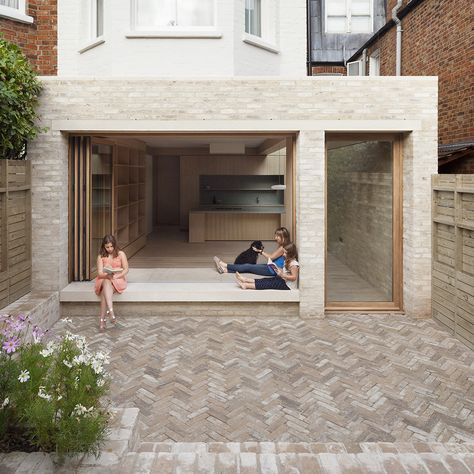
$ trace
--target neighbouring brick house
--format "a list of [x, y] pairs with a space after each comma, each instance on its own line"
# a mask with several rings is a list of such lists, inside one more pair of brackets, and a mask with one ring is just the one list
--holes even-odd
[[0, 31], [5, 39], [19, 46], [27, 57], [38, 74], [48, 76], [57, 74], [57, 0], [0, 0]]
[[346, 75], [346, 62], [364, 42], [368, 40], [374, 32], [381, 28], [385, 21], [385, 7], [386, 0], [309, 0], [308, 5], [309, 10], [308, 15], [308, 69], [309, 75]]
[[[439, 76], [439, 173], [474, 173], [474, 76], [473, 72], [474, 50], [474, 35], [472, 26], [473, 4], [471, 0], [453, 0], [448, 2], [443, 0], [403, 0], [398, 11], [398, 17], [401, 21], [401, 76]], [[386, 24], [378, 31], [350, 58], [350, 62], [359, 61], [366, 75], [396, 75], [396, 25], [392, 17], [392, 10], [397, 4], [396, 0], [388, 0]]]

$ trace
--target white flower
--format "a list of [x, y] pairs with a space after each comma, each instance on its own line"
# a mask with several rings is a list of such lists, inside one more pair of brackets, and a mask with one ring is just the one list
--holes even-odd
[[81, 354], [77, 356], [76, 356], [72, 359], [72, 363], [75, 365], [85, 364], [88, 362], [87, 357], [85, 354]]
[[65, 359], [64, 361], [63, 359], [63, 364], [69, 368], [72, 368], [73, 364]]
[[18, 377], [18, 379], [22, 384], [30, 379], [30, 375], [28, 370], [23, 370]]
[[5, 398], [3, 402], [1, 407], [2, 409], [6, 407], [9, 403], [9, 398], [7, 398], [9, 397]]
[[68, 318], [62, 318], [61, 321], [65, 323], [72, 323], [72, 319]]
[[57, 401], [60, 401], [63, 397], [60, 395], [57, 397]]
[[97, 383], [97, 386], [100, 387], [104, 386], [105, 382], [105, 380], [104, 379], [100, 379]]
[[44, 391], [45, 387], [44, 386], [40, 386], [39, 388], [38, 395], [39, 397], [44, 399], [48, 401], [50, 401], [52, 397]]
[[89, 417], [93, 415], [94, 406], [89, 407], [91, 408], [87, 408], [81, 404], [77, 404], [74, 408], [71, 414], [72, 417], [81, 417], [79, 416]]
[[91, 366], [94, 372], [99, 375], [103, 373], [104, 370], [101, 362], [94, 360], [93, 360], [91, 364]]

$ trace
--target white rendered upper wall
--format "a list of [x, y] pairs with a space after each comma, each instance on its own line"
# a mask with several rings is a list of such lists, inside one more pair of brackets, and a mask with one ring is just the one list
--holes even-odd
[[[58, 76], [151, 76], [155, 77], [238, 76], [286, 76], [301, 77], [306, 75], [306, 0], [68, 0], [58, 0]], [[200, 26], [175, 25], [177, 17], [184, 18], [183, 23], [201, 23]], [[97, 2], [103, 11], [103, 20], [96, 20]], [[247, 28], [256, 34], [246, 34], [246, 5], [247, 9]], [[195, 8], [193, 12], [185, 11], [185, 6]]]

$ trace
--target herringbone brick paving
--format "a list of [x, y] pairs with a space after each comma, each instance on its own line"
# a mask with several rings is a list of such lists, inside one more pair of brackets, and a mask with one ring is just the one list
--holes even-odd
[[242, 317], [238, 318], [166, 318], [120, 317], [119, 326], [98, 334], [96, 318], [75, 318], [71, 330], [87, 336], [93, 347], [110, 350], [112, 375], [111, 398], [116, 405], [141, 409], [141, 441], [210, 442], [286, 441], [299, 442], [469, 442], [474, 441], [474, 353], [446, 332], [432, 320], [414, 320], [398, 315], [345, 315], [330, 315], [326, 320]]

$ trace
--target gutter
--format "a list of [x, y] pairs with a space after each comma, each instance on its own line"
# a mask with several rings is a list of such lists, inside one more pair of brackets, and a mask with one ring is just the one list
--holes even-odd
[[[388, 31], [392, 28], [396, 26], [395, 20], [391, 19], [370, 38], [351, 56], [348, 61], [349, 62], [357, 60], [362, 54], [364, 49], [368, 48], [372, 45]], [[411, 0], [406, 6], [399, 11], [397, 16], [399, 20], [401, 20], [420, 4], [426, 0]]]

